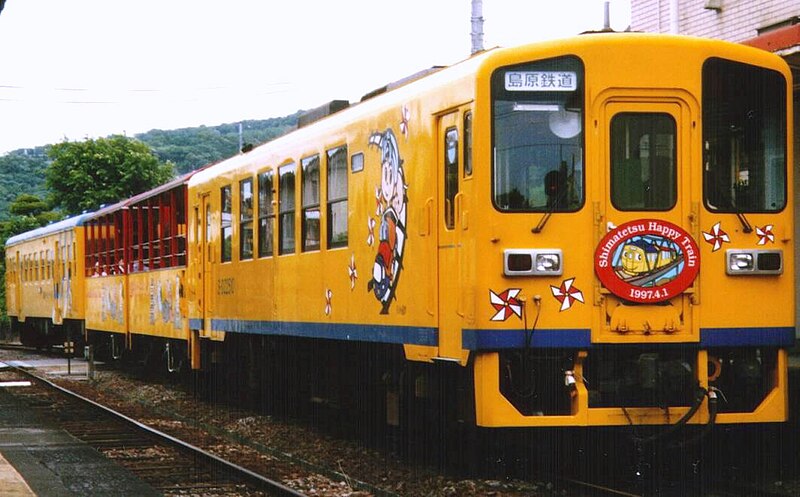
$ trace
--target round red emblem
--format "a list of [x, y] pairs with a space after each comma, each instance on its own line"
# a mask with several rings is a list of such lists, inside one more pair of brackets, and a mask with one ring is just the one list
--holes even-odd
[[654, 303], [668, 300], [678, 295], [691, 285], [699, 271], [699, 248], [691, 236], [679, 226], [665, 221], [654, 219], [643, 219], [625, 223], [609, 231], [600, 242], [595, 253], [595, 272], [605, 287], [615, 295], [625, 300], [642, 303]]

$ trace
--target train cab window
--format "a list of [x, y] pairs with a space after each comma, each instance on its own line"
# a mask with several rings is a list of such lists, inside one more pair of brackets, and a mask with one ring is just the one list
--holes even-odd
[[717, 58], [712, 58], [705, 62], [703, 69], [703, 148], [704, 198], [707, 208], [712, 211], [738, 213], [745, 212], [776, 212], [785, 208], [787, 201], [787, 155], [786, 82], [783, 76], [775, 71]]
[[275, 215], [273, 205], [273, 174], [272, 170], [268, 170], [258, 175], [258, 209], [259, 213], [258, 252], [258, 257], [270, 257], [274, 254], [273, 243]]
[[577, 57], [568, 56], [500, 68], [492, 74], [492, 132], [493, 154], [492, 177], [493, 201], [496, 208], [506, 212], [566, 212], [578, 210], [584, 201], [584, 178], [583, 167], [584, 75], [583, 64]]
[[463, 143], [463, 152], [464, 171], [463, 173], [464, 177], [468, 177], [472, 176], [472, 132], [472, 112], [465, 112], [463, 118], [463, 128], [464, 132]]
[[458, 152], [459, 146], [458, 131], [456, 127], [446, 129], [445, 135], [444, 152], [445, 156], [444, 161], [444, 182], [445, 210], [444, 214], [446, 229], [454, 229], [455, 198], [458, 193], [459, 183], [459, 161]]
[[302, 252], [320, 250], [320, 162], [319, 155], [315, 155], [301, 160], [302, 176]]
[[327, 230], [326, 239], [328, 248], [345, 247], [348, 242], [348, 185], [347, 162], [347, 146], [342, 146], [327, 151]]
[[239, 236], [240, 252], [239, 256], [240, 260], [252, 259], [254, 250], [253, 247], [254, 232], [253, 227], [253, 202], [252, 179], [240, 180], [240, 217]]
[[295, 226], [294, 222], [295, 212], [295, 185], [296, 167], [294, 163], [279, 167], [279, 211], [280, 215], [279, 222], [279, 255], [294, 253], [295, 249]]
[[675, 206], [677, 192], [676, 169], [676, 123], [672, 115], [661, 113], [621, 113], [614, 116], [611, 121], [610, 143], [611, 147], [611, 200], [616, 209], [631, 211], [644, 211], [668, 210]]
[[232, 193], [231, 186], [228, 185], [221, 188], [221, 262], [228, 262], [232, 260]]

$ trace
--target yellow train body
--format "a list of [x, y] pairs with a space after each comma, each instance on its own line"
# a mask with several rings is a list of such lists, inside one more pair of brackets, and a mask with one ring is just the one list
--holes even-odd
[[183, 285], [186, 270], [185, 193], [187, 175], [150, 191], [87, 215], [84, 220], [85, 236], [86, 325], [88, 342], [104, 349], [98, 353], [105, 357], [119, 357], [126, 350], [142, 348], [145, 343], [151, 348], [171, 344], [184, 351], [188, 348], [189, 336]]
[[[787, 195], [792, 179], [790, 72], [779, 58], [743, 47], [706, 40], [626, 34], [596, 35], [483, 54], [374, 98], [195, 175], [189, 182], [190, 250], [199, 269], [189, 272], [189, 326], [202, 334], [249, 333], [403, 344], [408, 361], [455, 362], [473, 371], [477, 424], [487, 426], [669, 424], [691, 409], [687, 398], [666, 410], [641, 396], [626, 406], [620, 386], [598, 391], [589, 376], [605, 374], [597, 356], [609, 361], [620, 351], [640, 374], [666, 375], [671, 364], [685, 363], [700, 389], [716, 388], [707, 364], [725, 364], [726, 370], [744, 363], [761, 365], [764, 386], [755, 405], [718, 415], [716, 422], [782, 421], [787, 413], [785, 347], [794, 341], [793, 214]], [[779, 84], [777, 145], [781, 150], [768, 173], [781, 175], [773, 204], [719, 208], [709, 188], [709, 138], [704, 136], [704, 68], [721, 59], [719, 72], [763, 67]], [[657, 269], [679, 261], [678, 269], [619, 288], [603, 283], [598, 265], [609, 233], [624, 225], [630, 234], [639, 230], [681, 256], [662, 255]], [[580, 137], [569, 154], [531, 156], [525, 170], [499, 177], [505, 161], [516, 161], [513, 139], [498, 137], [500, 105], [493, 92], [509, 99], [508, 107], [538, 120], [537, 112], [564, 113], [550, 118], [553, 134]], [[551, 394], [567, 398], [540, 409], [514, 397], [507, 371], [524, 349], [569, 351], [570, 362], [551, 377]], [[332, 221], [325, 193], [339, 188], [327, 184], [325, 159], [339, 147], [347, 147], [347, 246], [325, 246]], [[779, 258], [779, 265], [750, 276], [731, 275], [725, 253], [709, 239], [761, 259], [761, 245], [767, 243], [764, 259]], [[533, 83], [529, 93], [515, 91], [513, 77], [557, 78], [560, 60], [568, 60], [561, 76], [580, 80], [564, 83], [572, 101]], [[568, 182], [581, 182], [571, 200], [549, 198], [547, 177], [536, 183], [537, 167], [557, 171]], [[759, 172], [751, 165], [748, 179], [744, 154], [724, 158], [737, 170], [730, 189], [755, 185]], [[256, 247], [265, 234], [274, 251], [240, 259], [241, 241]], [[261, 219], [257, 187], [264, 172], [272, 178]], [[727, 357], [729, 351], [743, 346], [764, 358]], [[559, 270], [537, 273], [538, 258], [546, 264], [553, 253]], [[724, 145], [741, 147], [754, 138], [741, 132]], [[502, 82], [497, 75], [505, 68], [521, 68]], [[706, 423], [711, 415], [702, 410], [690, 423]], [[576, 125], [569, 115], [570, 104], [582, 113]], [[550, 209], [556, 202], [574, 202], [567, 207]], [[273, 228], [258, 233], [260, 220]], [[734, 388], [737, 381], [729, 376], [725, 388]], [[764, 301], [763, 294], [788, 296]], [[672, 184], [657, 193], [658, 181]], [[533, 163], [550, 157], [551, 165]], [[673, 166], [665, 173], [662, 159]]]
[[[24, 329], [31, 330], [48, 337], [47, 343], [62, 343], [66, 337], [64, 322], [76, 338], [80, 337], [85, 308], [84, 289], [83, 232], [80, 222], [83, 216], [78, 216], [48, 226], [9, 238], [6, 245], [6, 299], [8, 316], [12, 319], [12, 326], [18, 334]], [[33, 340], [31, 345], [44, 345], [45, 342]]]
[[[101, 265], [110, 266], [123, 254], [126, 273], [86, 278], [87, 328], [180, 341], [187, 346], [193, 367], [205, 367], [200, 349], [238, 337], [289, 337], [298, 343], [365, 343], [398, 348], [407, 363], [436, 370], [455, 368], [468, 384], [464, 399], [476, 424], [491, 427], [654, 425], [785, 421], [788, 413], [786, 349], [795, 341], [791, 74], [781, 58], [751, 48], [696, 38], [634, 34], [593, 34], [572, 39], [484, 52], [449, 68], [431, 70], [250, 151], [201, 170], [156, 193], [126, 202], [117, 211], [138, 208], [114, 221], [131, 241], [130, 248], [103, 248]], [[160, 194], [158, 226], [149, 237], [123, 219], [146, 219]], [[155, 240], [172, 246], [175, 262], [154, 272]], [[638, 256], [630, 247], [640, 247], [640, 263], [626, 266], [624, 256]], [[133, 271], [132, 259], [152, 265], [144, 272]], [[180, 220], [165, 226], [165, 215], [179, 212]], [[730, 401], [716, 408], [718, 390]]]

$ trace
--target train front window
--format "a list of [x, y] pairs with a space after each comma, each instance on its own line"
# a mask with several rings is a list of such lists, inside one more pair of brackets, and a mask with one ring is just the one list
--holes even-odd
[[704, 197], [707, 208], [712, 211], [738, 213], [743, 212], [774, 212], [782, 210], [786, 204], [786, 83], [782, 75], [775, 71], [712, 57], [703, 66], [703, 145]]
[[675, 206], [676, 200], [676, 123], [672, 115], [660, 113], [619, 113], [612, 118], [610, 138], [611, 154], [611, 199], [614, 206], [621, 210], [668, 210]]
[[575, 211], [582, 205], [584, 193], [583, 154], [583, 102], [584, 72], [581, 60], [570, 56], [501, 68], [494, 72], [492, 79], [493, 123], [492, 129], [493, 149], [493, 201], [498, 210], [510, 212], [540, 211]]

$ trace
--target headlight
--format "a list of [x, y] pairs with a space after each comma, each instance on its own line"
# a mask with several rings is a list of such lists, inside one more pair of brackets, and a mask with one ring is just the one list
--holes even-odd
[[726, 250], [726, 274], [731, 275], [769, 275], [782, 274], [783, 270], [782, 257], [782, 250], [764, 250], [754, 249], [750, 250], [732, 249]]
[[508, 249], [504, 251], [504, 274], [507, 276], [553, 276], [562, 275], [563, 269], [562, 251], [559, 249]]
[[536, 273], [561, 274], [561, 254], [547, 253], [545, 254], [537, 254], [536, 259]]
[[753, 254], [747, 253], [731, 253], [729, 256], [729, 268], [730, 273], [743, 272], [743, 271], [752, 272], [754, 268], [754, 261]]

